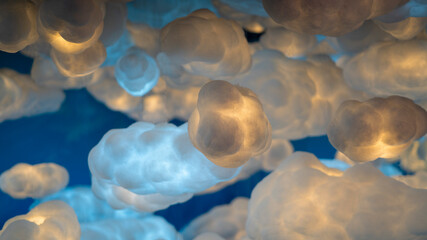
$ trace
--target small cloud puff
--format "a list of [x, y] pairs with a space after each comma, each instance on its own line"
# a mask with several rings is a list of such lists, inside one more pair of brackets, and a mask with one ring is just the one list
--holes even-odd
[[263, 5], [267, 13], [278, 23], [282, 25], [286, 28], [297, 32], [309, 34], [319, 34], [331, 36], [338, 36], [353, 31], [362, 25], [365, 20], [382, 15], [391, 11], [409, 0], [367, 0], [353, 1], [349, 0], [343, 1], [324, 1], [320, 2], [315, 0], [263, 0]]
[[362, 162], [374, 160], [378, 158], [391, 158], [396, 157], [403, 151], [410, 146], [412, 142], [427, 133], [427, 112], [409, 99], [398, 96], [392, 96], [387, 98], [373, 98], [365, 102], [361, 102], [353, 100], [344, 102], [338, 109], [334, 115], [328, 127], [327, 133], [329, 140], [334, 147], [354, 161]]
[[425, 239], [427, 235], [425, 224], [427, 220], [427, 190], [414, 189], [384, 175], [369, 163], [356, 165], [343, 172], [339, 170], [327, 168], [313, 154], [300, 152], [289, 157], [272, 173], [261, 181], [252, 192], [249, 203], [248, 220], [246, 224], [247, 235], [251, 239], [271, 239], [316, 240], [324, 239], [333, 240], [372, 239]]
[[156, 125], [145, 122], [137, 122], [125, 129], [118, 129], [107, 132], [101, 140], [91, 151], [89, 155], [89, 165], [92, 175], [92, 189], [97, 196], [105, 200], [114, 208], [121, 209], [130, 207], [140, 211], [154, 211], [166, 208], [173, 204], [186, 201], [195, 193], [202, 191], [221, 181], [229, 180], [237, 173], [238, 169], [228, 169], [217, 166], [210, 161], [192, 145], [188, 136], [186, 123], [179, 127], [169, 124], [162, 124]]
[[427, 99], [427, 84], [424, 83], [427, 76], [427, 42], [422, 40], [410, 40], [412, 41], [384, 42], [374, 45], [350, 59], [343, 67], [343, 74], [345, 80], [352, 88], [366, 92], [374, 96], [381, 96], [398, 95], [410, 98], [415, 101]]
[[5, 69], [0, 69], [0, 122], [10, 119], [16, 119], [25, 116], [31, 116], [43, 113], [57, 111], [59, 108], [65, 97], [64, 93], [62, 91], [48, 88], [43, 88], [35, 84], [33, 80], [29, 76], [18, 73], [13, 70], [3, 68]]
[[192, 114], [188, 122], [189, 134], [191, 140], [195, 147], [201, 151], [208, 159], [217, 165], [222, 167], [233, 168], [241, 166], [252, 157], [260, 154], [266, 151], [269, 147], [271, 143], [271, 127], [260, 102], [255, 94], [247, 88], [241, 87], [222, 80], [216, 80], [205, 84], [201, 89], [198, 96], [197, 107]]
[[237, 240], [246, 235], [245, 227], [248, 209], [248, 199], [246, 198], [240, 197], [233, 200], [230, 204], [217, 206], [212, 209], [208, 212], [196, 218], [182, 231], [183, 236], [185, 240], [192, 240], [198, 235], [200, 239], [211, 239], [207, 237], [203, 238], [200, 235], [207, 233], [215, 234], [227, 240]]
[[14, 166], [0, 175], [0, 189], [14, 198], [20, 199], [29, 197], [34, 198], [41, 198], [59, 191], [67, 185], [69, 180], [69, 175], [66, 169], [54, 163], [44, 163], [33, 165], [23, 163], [19, 163]]
[[164, 52], [173, 64], [182, 66], [185, 70], [192, 74], [205, 76], [214, 79], [232, 77], [249, 69], [251, 62], [250, 50], [242, 29], [236, 22], [216, 17], [214, 13], [206, 9], [194, 11], [186, 17], [177, 19], [165, 26], [160, 32], [161, 51]]
[[51, 201], [42, 204], [34, 208], [27, 215], [20, 215], [10, 219], [7, 221], [0, 232], [0, 239], [10, 240], [13, 239], [38, 240], [80, 240], [80, 226], [76, 216], [72, 208], [62, 201]]

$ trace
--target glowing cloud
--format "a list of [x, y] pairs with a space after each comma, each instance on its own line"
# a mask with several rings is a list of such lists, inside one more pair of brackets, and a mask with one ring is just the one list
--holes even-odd
[[120, 86], [133, 96], [142, 96], [146, 94], [156, 85], [160, 75], [159, 69], [154, 59], [143, 51], [136, 48], [132, 48], [127, 51], [125, 55], [120, 58], [117, 62], [115, 68], [115, 76]]
[[[213, 233], [217, 234], [227, 240], [239, 239], [246, 235], [245, 226], [246, 221], [247, 217], [248, 205], [248, 198], [235, 198], [229, 205], [225, 205], [217, 206], [210, 210], [209, 212], [202, 215], [193, 220], [183, 231], [183, 236], [185, 240], [192, 240], [200, 234], [207, 233]], [[200, 237], [198, 238], [205, 239]]]
[[69, 177], [67, 170], [61, 166], [54, 163], [46, 163], [31, 165], [23, 163], [19, 163], [14, 166], [0, 175], [0, 189], [4, 192], [15, 198], [25, 198], [29, 197], [36, 198], [41, 198], [58, 191], [65, 187], [68, 183]]
[[250, 67], [251, 59], [248, 44], [243, 31], [239, 25], [233, 21], [215, 17], [215, 14], [208, 10], [202, 9], [194, 12], [186, 17], [177, 19], [170, 23], [162, 29], [160, 34], [161, 50], [170, 58], [172, 63], [176, 65], [181, 65], [187, 72], [197, 75], [202, 75], [213, 79], [217, 79], [234, 76], [245, 71]]
[[236, 174], [237, 169], [230, 169], [219, 167], [212, 163], [192, 145], [188, 136], [186, 123], [179, 127], [169, 124], [162, 124], [156, 125], [144, 122], [138, 122], [125, 129], [112, 130], [105, 134], [101, 141], [91, 151], [89, 157], [89, 165], [92, 175], [92, 187], [95, 194], [99, 197], [106, 200], [113, 208], [121, 209], [131, 207], [140, 211], [154, 211], [166, 208], [173, 204], [186, 201], [195, 193], [206, 189], [221, 181], [228, 180]]
[[14, 53], [21, 50], [27, 46], [33, 43], [38, 39], [36, 15], [37, 10], [36, 6], [33, 2], [24, 0], [4, 0], [0, 2], [0, 51], [6, 51], [4, 52]]
[[222, 167], [233, 168], [241, 166], [252, 157], [260, 154], [267, 150], [271, 143], [271, 126], [256, 95], [250, 90], [246, 88], [233, 85], [226, 81], [216, 80], [205, 84], [201, 89], [198, 96], [197, 107], [192, 114], [188, 122], [189, 134], [191, 140], [195, 147], [201, 151], [208, 159], [217, 165]]
[[338, 36], [353, 31], [362, 25], [365, 20], [382, 15], [407, 2], [409, 0], [367, 0], [353, 1], [349, 0], [343, 1], [324, 1], [320, 2], [315, 0], [263, 0], [263, 5], [267, 13], [278, 23], [282, 25], [286, 28], [300, 33], [313, 34], [321, 34], [331, 36]]
[[424, 83], [427, 76], [427, 42], [420, 40], [410, 40], [412, 41], [392, 42], [385, 42], [374, 45], [352, 58], [344, 65], [343, 69], [344, 79], [352, 88], [364, 91], [375, 96], [381, 96], [398, 95], [407, 97], [413, 100], [423, 100], [427, 99], [427, 84]]
[[299, 152], [286, 159], [275, 171], [261, 181], [253, 191], [249, 203], [248, 220], [246, 224], [247, 235], [251, 239], [284, 239], [302, 240], [327, 239], [331, 240], [370, 239], [422, 239], [427, 237], [425, 225], [427, 221], [427, 191], [408, 187], [404, 184], [385, 176], [369, 163], [356, 165], [343, 172], [325, 167], [313, 154]]
[[329, 140], [336, 149], [348, 156], [351, 160], [361, 162], [374, 160], [378, 158], [391, 158], [396, 157], [403, 151], [410, 146], [412, 142], [427, 133], [427, 112], [409, 99], [398, 96], [392, 96], [387, 98], [373, 98], [365, 102], [361, 102], [353, 100], [344, 102], [338, 109], [330, 123], [327, 132]]
[[33, 80], [27, 75], [20, 74], [10, 69], [0, 69], [0, 122], [9, 119], [16, 119], [25, 116], [30, 116], [48, 112], [52, 112], [58, 110], [65, 97], [64, 93], [61, 91], [47, 88], [43, 88], [35, 84]]
[[42, 204], [34, 208], [27, 215], [20, 215], [12, 218], [7, 221], [0, 232], [0, 239], [8, 240], [13, 239], [44, 240], [48, 239], [53, 240], [80, 240], [80, 227], [73, 209], [65, 203], [61, 201], [51, 201]]

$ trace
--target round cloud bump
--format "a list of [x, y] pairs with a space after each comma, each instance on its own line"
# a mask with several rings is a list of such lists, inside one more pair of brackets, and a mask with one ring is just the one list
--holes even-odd
[[189, 134], [192, 142], [208, 159], [219, 166], [233, 168], [243, 165], [247, 161], [253, 156], [259, 155], [269, 148], [271, 141], [271, 126], [256, 95], [251, 90], [239, 86], [235, 86], [225, 81], [217, 80], [205, 84], [200, 90], [198, 98], [197, 107], [192, 114], [189, 120]]

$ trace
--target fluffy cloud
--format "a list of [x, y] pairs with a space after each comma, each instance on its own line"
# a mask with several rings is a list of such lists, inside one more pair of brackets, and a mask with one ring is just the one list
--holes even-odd
[[[56, 50], [65, 54], [76, 54], [83, 51], [97, 42], [103, 31], [104, 24], [103, 20], [105, 13], [105, 5], [103, 1], [89, 0], [85, 1], [75, 0], [43, 0], [39, 8], [38, 23], [38, 30]], [[69, 11], [71, 7], [73, 10]]]
[[39, 200], [32, 205], [35, 206], [48, 201], [57, 200], [63, 201], [73, 208], [78, 219], [80, 223], [96, 222], [109, 219], [117, 219], [140, 218], [149, 214], [142, 212], [137, 212], [130, 209], [124, 209], [120, 210], [114, 209], [106, 202], [96, 197], [89, 186], [81, 186], [79, 187], [67, 188], [54, 194], [50, 195]]
[[271, 50], [262, 50], [256, 52], [253, 56], [253, 64], [250, 71], [234, 79], [233, 82], [242, 86], [247, 87], [255, 92], [262, 104], [266, 114], [272, 126], [273, 136], [286, 139], [297, 139], [309, 136], [321, 135], [326, 133], [326, 129], [332, 114], [344, 100], [351, 99], [360, 99], [362, 94], [350, 89], [345, 83], [342, 77], [341, 71], [330, 58], [318, 56], [309, 58], [307, 61], [296, 60], [287, 58], [279, 52]]
[[58, 110], [65, 97], [62, 91], [45, 88], [40, 87], [34, 83], [32, 79], [27, 75], [20, 74], [10, 69], [0, 69], [0, 122], [9, 119], [16, 119], [25, 116], [30, 116], [48, 112], [52, 112]]
[[327, 132], [329, 140], [333, 146], [354, 161], [362, 162], [374, 160], [378, 158], [391, 158], [396, 157], [410, 145], [415, 140], [427, 133], [427, 112], [409, 99], [398, 96], [392, 96], [387, 98], [373, 98], [365, 102], [361, 102], [353, 100], [344, 102], [338, 109], [330, 123]]
[[197, 75], [202, 75], [210, 78], [217, 79], [234, 76], [249, 69], [251, 62], [251, 58], [248, 44], [245, 38], [243, 31], [239, 25], [233, 21], [215, 17], [215, 14], [206, 9], [202, 9], [194, 12], [186, 17], [177, 19], [165, 26], [160, 32], [161, 51], [164, 52], [173, 64], [182, 66], [187, 72]]
[[424, 83], [427, 76], [427, 42], [423, 40], [410, 40], [412, 41], [392, 42], [385, 42], [373, 45], [369, 48], [350, 59], [343, 67], [344, 80], [353, 88], [364, 91], [374, 96], [378, 96], [401, 95], [416, 100], [426, 100], [427, 85]]
[[418, 172], [417, 172], [413, 175], [396, 176], [395, 179], [404, 183], [409, 186], [413, 188], [423, 189], [427, 189], [427, 171], [420, 171]]
[[[245, 225], [247, 217], [248, 205], [248, 198], [236, 198], [228, 205], [222, 205], [215, 207], [208, 212], [195, 219], [184, 229], [182, 233], [185, 240], [192, 240], [197, 236], [204, 233], [214, 233], [227, 240], [236, 240], [241, 238], [246, 235], [245, 229]], [[203, 238], [199, 236], [200, 239], [211, 239], [206, 236]]]
[[126, 240], [130, 239], [147, 240], [159, 239], [164, 240], [180, 240], [181, 238], [180, 234], [176, 232], [174, 227], [161, 217], [151, 215], [141, 218], [115, 219], [105, 220], [97, 222], [82, 224], [81, 229], [82, 233], [81, 240]]
[[275, 171], [265, 178], [257, 185], [252, 193], [249, 203], [248, 220], [246, 224], [247, 233], [250, 239], [277, 239], [286, 238], [297, 240], [328, 239], [332, 240], [369, 239], [423, 239], [427, 237], [425, 225], [427, 221], [427, 191], [408, 187], [404, 184], [385, 176], [370, 164], [357, 164], [344, 172], [334, 169], [330, 169], [321, 164], [313, 154], [299, 152], [286, 159]]
[[14, 166], [0, 175], [0, 189], [14, 198], [25, 198], [29, 197], [34, 198], [41, 198], [58, 191], [65, 187], [68, 183], [69, 179], [69, 175], [66, 169], [54, 163], [46, 163], [31, 165], [23, 163], [19, 163]]
[[228, 180], [236, 174], [238, 169], [228, 169], [217, 166], [204, 157], [191, 143], [188, 136], [186, 123], [179, 127], [169, 124], [162, 124], [156, 125], [144, 122], [138, 122], [125, 129], [112, 130], [105, 134], [101, 140], [91, 151], [89, 157], [89, 165], [92, 175], [92, 187], [95, 194], [99, 197], [106, 200], [113, 208], [121, 209], [131, 207], [140, 211], [154, 211], [166, 208], [173, 204], [186, 201], [195, 193], [206, 189], [221, 181]]
[[424, 137], [418, 141], [414, 141], [408, 149], [407, 149], [399, 156], [400, 158], [400, 166], [406, 170], [413, 172], [422, 171], [427, 171], [427, 144], [426, 137]]
[[115, 66], [115, 76], [120, 86], [133, 96], [142, 96], [146, 94], [156, 85], [160, 75], [159, 69], [154, 59], [143, 51], [137, 48], [130, 48], [117, 62]]
[[321, 34], [331, 36], [338, 36], [353, 31], [362, 25], [365, 20], [382, 15], [407, 2], [409, 0], [367, 0], [353, 1], [349, 0], [343, 1], [334, 1], [320, 2], [313, 0], [284, 0], [280, 1], [274, 0], [263, 0], [263, 4], [266, 11], [276, 22], [291, 30], [302, 33], [313, 34]]
[[219, 166], [231, 168], [241, 166], [252, 157], [260, 154], [267, 150], [271, 143], [271, 126], [256, 95], [249, 89], [242, 87], [233, 85], [226, 81], [216, 80], [205, 84], [201, 89], [198, 96], [197, 107], [192, 114], [188, 122], [189, 134], [191, 140], [195, 147], [201, 151], [208, 159]]
[[38, 39], [36, 15], [37, 15], [37, 7], [33, 2], [24, 0], [5, 0], [0, 2], [0, 15], [2, 16], [0, 30], [0, 51], [4, 51], [12, 53], [22, 50], [25, 47], [33, 43]]
[[80, 240], [80, 227], [73, 209], [65, 203], [61, 201], [51, 201], [42, 204], [34, 208], [27, 215], [20, 215], [10, 219], [7, 221], [0, 232], [0, 239], [10, 240], [14, 239], [43, 240], [49, 239], [50, 240]]

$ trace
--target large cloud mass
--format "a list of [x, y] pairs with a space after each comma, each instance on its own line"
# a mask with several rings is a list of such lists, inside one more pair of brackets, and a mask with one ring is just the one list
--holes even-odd
[[195, 193], [210, 187], [221, 181], [225, 181], [234, 176], [238, 169], [228, 169], [217, 166], [204, 157], [191, 143], [188, 136], [186, 123], [179, 127], [169, 124], [162, 124], [156, 125], [144, 122], [138, 122], [125, 129], [112, 130], [106, 133], [99, 143], [91, 151], [89, 157], [89, 165], [92, 175], [92, 188], [97, 196], [107, 201], [112, 207], [120, 209], [130, 207], [142, 211], [154, 211], [166, 208], [173, 204], [188, 200]]
[[409, 99], [398, 96], [392, 96], [387, 98], [373, 98], [365, 102], [354, 101], [354, 100], [344, 102], [338, 109], [328, 127], [328, 137], [330, 142], [337, 150], [342, 152], [352, 160], [361, 162], [374, 160], [378, 158], [391, 158], [396, 157], [409, 146], [415, 140], [427, 133], [427, 112], [422, 108]]
[[369, 163], [356, 165], [343, 172], [325, 167], [313, 154], [299, 152], [293, 155], [284, 161], [275, 171], [265, 178], [257, 185], [252, 193], [249, 203], [248, 219], [246, 226], [248, 236], [253, 239], [332, 240], [349, 240], [372, 239], [380, 240], [401, 239], [427, 239], [427, 231], [425, 224], [427, 220], [427, 190], [414, 189], [384, 175]]

